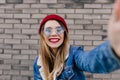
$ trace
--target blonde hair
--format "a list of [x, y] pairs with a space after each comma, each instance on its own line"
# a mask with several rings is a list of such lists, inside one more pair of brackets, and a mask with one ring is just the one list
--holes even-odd
[[68, 32], [65, 31], [64, 34], [64, 39], [63, 43], [59, 46], [57, 52], [55, 54], [57, 55], [53, 55], [54, 52], [53, 52], [52, 48], [48, 46], [44, 39], [44, 37], [43, 28], [40, 34], [40, 47], [41, 45], [40, 50], [40, 54], [42, 62], [44, 69], [45, 79], [48, 80], [53, 80], [53, 77], [56, 71], [59, 67], [59, 65], [60, 67], [62, 63], [63, 64], [62, 68], [59, 73], [59, 75], [62, 71], [64, 67], [65, 59], [69, 49], [68, 50], [69, 42]]

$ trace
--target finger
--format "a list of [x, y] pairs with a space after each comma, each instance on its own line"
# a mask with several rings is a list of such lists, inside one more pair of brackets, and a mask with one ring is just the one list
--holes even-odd
[[116, 0], [115, 3], [114, 9], [114, 13], [115, 21], [119, 21], [120, 19], [120, 0]]

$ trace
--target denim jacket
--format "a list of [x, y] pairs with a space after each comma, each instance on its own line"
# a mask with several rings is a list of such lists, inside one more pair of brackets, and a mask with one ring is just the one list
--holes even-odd
[[[107, 73], [111, 72], [120, 68], [120, 59], [118, 59], [118, 58], [112, 50], [108, 41], [107, 41], [102, 44], [98, 46], [92, 50], [86, 53], [87, 52], [84, 52], [82, 47], [74, 46], [71, 45], [69, 49], [69, 53], [68, 57], [67, 57], [65, 62], [65, 66], [62, 72], [58, 77], [57, 75], [57, 71], [56, 74], [54, 76], [54, 80], [85, 80], [85, 74], [84, 76], [83, 71], [86, 71], [92, 73]], [[34, 61], [33, 67], [34, 79], [35, 80], [44, 80], [44, 73], [42, 69], [43, 68], [41, 63], [39, 59], [39, 57], [37, 57]]]

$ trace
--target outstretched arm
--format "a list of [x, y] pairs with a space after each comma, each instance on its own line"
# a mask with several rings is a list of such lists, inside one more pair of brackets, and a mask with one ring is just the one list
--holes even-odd
[[74, 58], [75, 62], [75, 64], [78, 68], [79, 69], [83, 71], [85, 71], [93, 73], [108, 73], [118, 69], [120, 69], [120, 61], [116, 56], [112, 50], [110, 45], [108, 41], [106, 41], [106, 42], [98, 46], [92, 50], [87, 53], [86, 53], [79, 48], [76, 50]]

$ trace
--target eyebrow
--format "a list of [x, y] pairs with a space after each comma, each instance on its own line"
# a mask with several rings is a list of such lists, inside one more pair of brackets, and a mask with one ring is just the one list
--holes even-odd
[[43, 29], [47, 29], [50, 28], [51, 30], [51, 27], [48, 27]]

